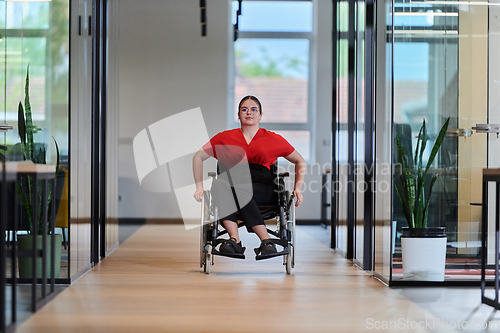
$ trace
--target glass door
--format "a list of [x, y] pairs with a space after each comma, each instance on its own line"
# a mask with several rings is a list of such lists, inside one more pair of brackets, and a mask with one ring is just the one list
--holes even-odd
[[[498, 18], [496, 4], [448, 1], [396, 1], [394, 6], [393, 71], [393, 134], [399, 136], [403, 144], [415, 149], [418, 132], [425, 118], [427, 126], [427, 134], [430, 138], [429, 147], [424, 154], [424, 162], [445, 119], [450, 118], [449, 129], [440, 151], [431, 168], [426, 183], [428, 188], [432, 176], [437, 174], [438, 178], [430, 200], [428, 222], [429, 227], [446, 227], [447, 239], [446, 271], [445, 280], [470, 280], [479, 279], [481, 213], [482, 169], [500, 167], [500, 160], [497, 156], [498, 139], [496, 134], [479, 133], [473, 129], [478, 124], [493, 124], [500, 123], [497, 98], [498, 92], [499, 66], [495, 59], [500, 49], [500, 42], [496, 29]], [[393, 281], [402, 280], [402, 267], [400, 245], [401, 228], [407, 226], [398, 196], [393, 190], [393, 220], [395, 224], [395, 245], [391, 272]], [[488, 252], [489, 264], [494, 253], [490, 248], [495, 245], [490, 238]], [[490, 207], [489, 231], [494, 227], [490, 223], [494, 217]], [[396, 163], [394, 173], [398, 172]]]

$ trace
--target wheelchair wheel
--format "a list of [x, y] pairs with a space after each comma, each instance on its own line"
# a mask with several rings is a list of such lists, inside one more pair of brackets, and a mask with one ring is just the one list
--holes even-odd
[[211, 258], [211, 256], [209, 252], [208, 251], [208, 245], [207, 248], [205, 255], [204, 271], [204, 273], [209, 274], [210, 274]]
[[289, 254], [286, 255], [286, 272], [289, 276], [291, 274], [292, 268], [293, 259], [293, 254], [294, 250], [293, 249], [293, 244], [292, 246], [289, 242], [288, 248]]
[[[286, 263], [286, 270], [287, 274], [291, 274], [291, 270], [294, 268], [295, 259], [294, 261], [295, 249], [295, 205], [293, 201], [290, 208], [286, 213], [286, 227], [290, 232], [290, 238], [288, 242], [288, 248], [289, 254], [285, 257]], [[288, 203], [289, 197], [290, 199], [290, 194], [287, 190], [286, 197]]]
[[209, 192], [205, 191], [202, 201], [202, 213], [200, 231], [200, 267], [204, 267], [204, 272], [206, 272], [207, 254], [209, 254], [209, 247], [208, 234], [210, 227], [210, 217], [209, 196]]
[[291, 248], [290, 254], [291, 268], [294, 268], [295, 260], [295, 210], [295, 206], [294, 206], [290, 209], [293, 211], [292, 220], [287, 222], [287, 226], [291, 232], [291, 238], [289, 243], [289, 247]]

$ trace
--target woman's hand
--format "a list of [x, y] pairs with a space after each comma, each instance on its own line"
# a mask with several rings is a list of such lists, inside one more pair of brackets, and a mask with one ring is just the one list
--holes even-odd
[[295, 206], [297, 207], [303, 202], [303, 197], [301, 191], [306, 171], [306, 165], [305, 161], [301, 155], [295, 150], [291, 154], [285, 157], [289, 161], [295, 164], [295, 182], [293, 194], [296, 198]]
[[193, 156], [193, 174], [196, 185], [196, 190], [193, 196], [198, 202], [201, 202], [204, 190], [203, 187], [203, 162], [210, 157], [202, 148]]
[[300, 190], [294, 189], [293, 194], [296, 199], [295, 206], [297, 207], [302, 203], [303, 199], [303, 198], [302, 194]]
[[202, 188], [197, 188], [193, 196], [194, 197], [196, 201], [201, 202], [202, 200], [203, 195], [204, 191], [204, 189]]

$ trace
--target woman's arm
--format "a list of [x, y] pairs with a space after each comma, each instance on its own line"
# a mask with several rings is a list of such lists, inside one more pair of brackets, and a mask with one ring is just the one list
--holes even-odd
[[295, 149], [291, 154], [285, 157], [289, 161], [295, 164], [295, 182], [294, 187], [293, 194], [296, 198], [296, 208], [302, 203], [303, 199], [301, 192], [301, 190], [303, 183], [306, 170], [306, 164], [304, 159]]
[[194, 198], [199, 202], [201, 202], [204, 190], [203, 185], [203, 162], [211, 156], [204, 151], [202, 147], [201, 149], [197, 151], [193, 158], [193, 174], [196, 185], [196, 190], [194, 194]]

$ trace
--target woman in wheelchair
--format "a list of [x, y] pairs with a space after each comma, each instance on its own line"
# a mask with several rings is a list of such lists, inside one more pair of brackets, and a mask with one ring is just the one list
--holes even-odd
[[[248, 231], [257, 234], [261, 241], [259, 249], [261, 255], [272, 254], [277, 252], [275, 244], [270, 241], [270, 237], [258, 206], [270, 204], [275, 194], [276, 185], [270, 168], [274, 165], [278, 157], [283, 157], [295, 165], [295, 179], [293, 195], [296, 199], [295, 206], [299, 206], [303, 200], [301, 189], [305, 172], [305, 162], [303, 158], [284, 138], [277, 134], [259, 127], [259, 123], [262, 118], [262, 109], [260, 101], [255, 96], [246, 96], [239, 102], [238, 117], [242, 128], [224, 131], [216, 135], [199, 150], [193, 158], [193, 171], [196, 187], [194, 198], [201, 202], [204, 191], [203, 184], [203, 161], [212, 156], [218, 160], [220, 168], [227, 168], [231, 172], [225, 172], [226, 177], [220, 177], [213, 182], [211, 191], [214, 203], [218, 208], [222, 223], [230, 238], [222, 243], [219, 249], [220, 254], [243, 254], [245, 250], [241, 243], [238, 232], [238, 225], [236, 211], [238, 211]], [[237, 177], [238, 173], [244, 172], [247, 164], [249, 167], [252, 186], [244, 186], [250, 181], [243, 176]]]

